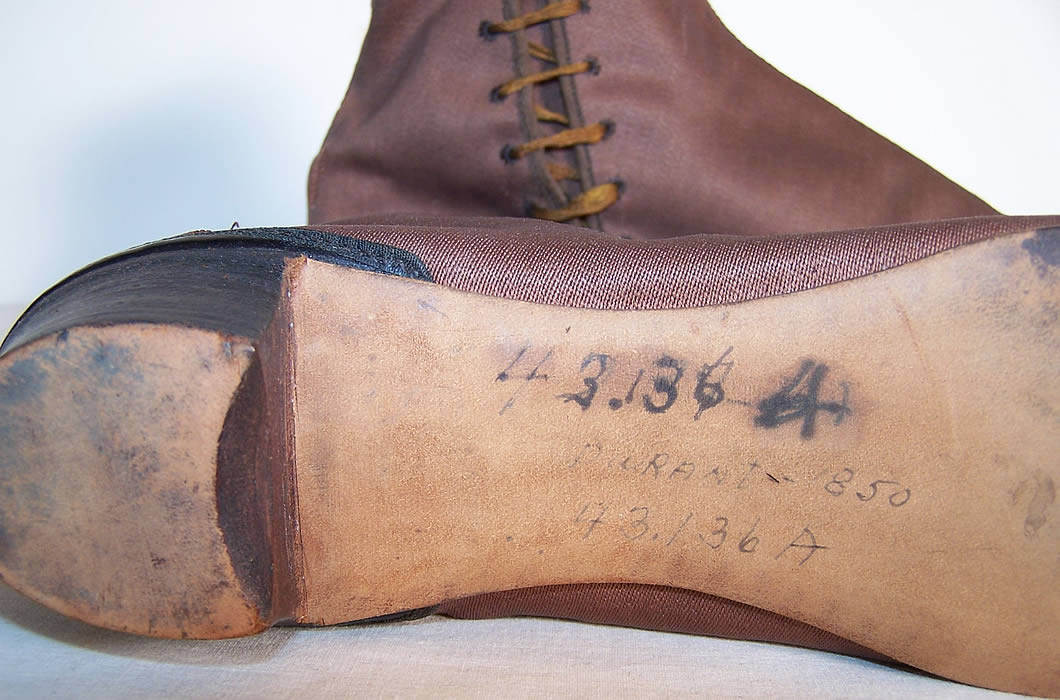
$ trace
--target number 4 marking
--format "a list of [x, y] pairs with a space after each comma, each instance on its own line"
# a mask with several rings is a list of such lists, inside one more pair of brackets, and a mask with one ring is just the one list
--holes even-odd
[[574, 520], [575, 523], [589, 522], [589, 526], [581, 539], [587, 539], [595, 527], [599, 524], [603, 522], [603, 517], [609, 508], [602, 503], [596, 504], [602, 508], [598, 514], [592, 518], [586, 516], [591, 504], [587, 503], [581, 510]]

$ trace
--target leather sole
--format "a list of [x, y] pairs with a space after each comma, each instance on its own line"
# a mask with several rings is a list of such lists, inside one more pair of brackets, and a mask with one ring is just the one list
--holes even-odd
[[1031, 231], [973, 243], [877, 274], [794, 294], [717, 307], [662, 311], [593, 311], [486, 297], [285, 250], [273, 256], [253, 283], [217, 307], [217, 323], [148, 321], [44, 322], [0, 356], [0, 576], [13, 587], [60, 612], [105, 627], [158, 636], [225, 637], [251, 634], [278, 623], [330, 624], [402, 613], [470, 594], [539, 585], [609, 581], [668, 585], [723, 596], [809, 623], [920, 669], [979, 686], [1060, 695], [1060, 532], [1055, 504], [1060, 450], [1057, 232]]

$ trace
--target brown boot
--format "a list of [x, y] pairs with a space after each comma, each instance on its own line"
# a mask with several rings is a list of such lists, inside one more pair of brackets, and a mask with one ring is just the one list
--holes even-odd
[[993, 209], [915, 158], [770, 67], [731, 36], [704, 0], [653, 2], [534, 2], [475, 0], [453, 6], [437, 0], [388, 0], [377, 4], [352, 84], [312, 170], [309, 186], [310, 224], [404, 213], [450, 216], [527, 216], [579, 222], [626, 237], [651, 238], [697, 233], [756, 234], [817, 231], [996, 213]]
[[[1058, 436], [1048, 409], [1060, 394], [1055, 372], [1058, 218], [984, 218], [818, 234], [630, 242], [541, 221], [476, 219], [387, 224], [381, 209], [331, 213], [385, 223], [211, 234], [172, 239], [101, 262], [56, 286], [30, 309], [5, 342], [0, 362], [0, 574], [16, 588], [62, 612], [100, 625], [159, 636], [235, 636], [287, 621], [321, 624], [437, 610], [454, 615], [535, 614], [782, 641], [896, 659], [966, 682], [1025, 692], [1056, 693], [1055, 483]], [[876, 136], [859, 133], [927, 183], [936, 203], [913, 216], [946, 215], [941, 199], [983, 205]], [[538, 155], [516, 134], [505, 151], [513, 174]], [[503, 199], [508, 188], [484, 179], [460, 191]], [[610, 232], [648, 237], [652, 228], [612, 229], [607, 219], [627, 198], [596, 214]], [[401, 204], [388, 208], [439, 214], [447, 204]], [[826, 197], [807, 188], [813, 211], [832, 211]], [[315, 181], [326, 186], [332, 132]], [[616, 192], [605, 188], [579, 201], [599, 204]], [[408, 191], [444, 177], [424, 170]], [[751, 217], [733, 231], [758, 233]], [[356, 192], [387, 181], [365, 178]]]
[[1060, 302], [1060, 218], [996, 217], [808, 235], [750, 238], [704, 236], [636, 243], [545, 221], [481, 219], [426, 226], [382, 225], [250, 230], [174, 238], [100, 262], [48, 291], [17, 323], [0, 354], [0, 576], [17, 589], [64, 614], [114, 629], [161, 636], [221, 637], [249, 634], [278, 623], [324, 624], [437, 611], [460, 616], [534, 614], [788, 642], [898, 660], [959, 681], [1014, 691], [1056, 695], [1059, 607], [1055, 560], [1060, 533], [1055, 501], [1060, 435], [1050, 408], [1060, 396], [1055, 309]]

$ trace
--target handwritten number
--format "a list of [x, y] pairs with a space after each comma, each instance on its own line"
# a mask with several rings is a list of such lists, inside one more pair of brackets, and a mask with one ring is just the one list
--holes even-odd
[[906, 488], [892, 494], [888, 499], [890, 504], [895, 507], [900, 507], [906, 504], [909, 500], [911, 496], [911, 490]]
[[549, 380], [549, 374], [539, 373], [538, 371], [551, 357], [553, 352], [550, 348], [542, 359], [526, 377], [526, 381], [541, 380]]
[[509, 372], [513, 369], [529, 348], [529, 346], [525, 346], [519, 350], [516, 356], [510, 364], [496, 376], [496, 381], [500, 381], [502, 382], [507, 381], [510, 377]]
[[663, 356], [654, 363], [656, 367], [662, 370], [672, 370], [673, 374], [669, 377], [657, 375], [654, 380], [653, 388], [655, 393], [666, 395], [666, 400], [660, 404], [654, 403], [650, 394], [645, 394], [643, 398], [644, 407], [648, 412], [658, 414], [666, 412], [676, 401], [678, 396], [677, 385], [681, 378], [684, 370], [676, 359], [669, 356]]
[[[872, 481], [868, 486], [868, 492], [863, 494], [860, 490], [854, 493], [861, 502], [867, 502], [873, 499], [880, 490], [880, 485], [891, 485], [897, 487], [888, 497], [888, 501], [892, 507], [900, 507], [906, 504], [911, 498], [911, 490], [907, 488], [902, 488], [899, 482], [891, 480], [880, 480]], [[854, 471], [847, 468], [833, 475], [832, 481], [826, 482], [824, 489], [833, 496], [839, 496], [843, 494], [847, 486], [853, 479], [855, 475]]]
[[603, 522], [603, 517], [609, 508], [601, 503], [596, 505], [603, 507], [596, 516], [592, 518], [586, 517], [591, 505], [587, 502], [573, 522], [578, 523], [588, 522], [589, 526], [582, 537], [583, 540], [588, 538], [591, 533], [596, 526]]
[[728, 532], [728, 526], [729, 522], [727, 518], [723, 517], [716, 517], [714, 522], [720, 522], [721, 526], [714, 530], [710, 533], [711, 537], [719, 537], [716, 545], [708, 540], [707, 543], [712, 549], [718, 549], [726, 540]]
[[639, 383], [643, 376], [645, 370], [640, 369], [631, 386], [625, 397], [625, 404], [629, 404], [633, 401], [635, 389]]
[[[855, 476], [855, 472], [849, 468], [845, 468], [840, 472], [836, 473], [831, 480], [824, 487], [827, 492], [834, 496], [839, 496], [844, 493], [846, 486]], [[840, 478], [842, 476], [845, 478]]]
[[690, 512], [684, 519], [681, 523], [677, 529], [668, 540], [665, 544], [666, 547], [670, 546], [684, 529], [693, 516], [693, 513]]
[[819, 402], [820, 387], [828, 371], [828, 366], [806, 359], [802, 364], [797, 374], [776, 393], [758, 403], [758, 414], [754, 420], [754, 425], [769, 428], [774, 428], [791, 421], [803, 420], [800, 435], [803, 439], [811, 439], [815, 435], [817, 414], [822, 411], [833, 413], [835, 417], [835, 424], [839, 425], [850, 411], [847, 405], [849, 394], [849, 387], [842, 382], [843, 399], [839, 402]]
[[872, 491], [868, 494], [864, 494], [860, 492], [856, 492], [857, 498], [863, 502], [866, 502], [873, 499], [878, 492], [877, 484], [888, 484], [897, 485], [898, 482], [886, 480], [878, 480], [869, 484], [869, 488]]
[[565, 393], [557, 396], [567, 402], [573, 402], [578, 404], [584, 411], [589, 409], [599, 388], [599, 380], [607, 370], [610, 356], [600, 353], [592, 353], [583, 359], [580, 370], [584, 372], [593, 363], [597, 364], [597, 373], [590, 377], [583, 378], [583, 383], [586, 387], [581, 393]]
[[637, 526], [641, 529], [635, 534], [629, 534], [623, 527], [623, 534], [631, 540], [637, 540], [649, 531], [649, 527], [646, 521], [650, 510], [646, 507], [635, 507], [630, 510], [631, 514], [639, 511], [643, 512], [642, 516], [631, 524]]
[[[721, 403], [725, 397], [723, 383], [728, 376], [733, 366], [733, 362], [725, 360], [733, 349], [731, 345], [713, 364], [705, 365], [698, 375], [697, 382], [693, 396], [699, 406], [693, 420], [698, 420], [703, 412]], [[712, 375], [720, 366], [725, 369], [715, 380], [711, 381]]]
[[753, 553], [759, 544], [759, 538], [750, 536], [755, 530], [760, 520], [756, 520], [755, 524], [752, 527], [741, 539], [738, 545], [739, 551], [746, 553]]

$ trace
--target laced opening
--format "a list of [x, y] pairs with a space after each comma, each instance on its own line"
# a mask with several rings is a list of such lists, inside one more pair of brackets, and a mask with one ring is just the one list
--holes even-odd
[[[593, 186], [590, 169], [580, 169], [546, 158], [543, 171], [555, 182], [571, 182], [580, 184], [583, 191], [573, 196], [561, 196], [557, 201], [567, 200], [561, 206], [553, 208], [531, 205], [527, 211], [534, 217], [560, 222], [596, 217], [618, 200], [622, 189], [621, 183], [613, 182]], [[596, 144], [608, 137], [614, 130], [614, 124], [606, 120], [584, 126], [572, 121], [571, 116], [546, 108], [531, 97], [532, 118], [537, 121], [564, 126], [562, 130], [515, 145], [505, 145], [501, 152], [502, 160], [511, 163], [532, 153], [574, 148]], [[598, 62], [593, 58], [563, 63], [554, 50], [540, 43], [526, 40], [524, 55], [548, 65], [541, 70], [517, 76], [494, 88], [490, 95], [491, 100], [499, 102], [512, 95], [541, 84], [585, 73], [594, 75], [601, 71]], [[494, 38], [500, 34], [520, 32], [536, 25], [561, 20], [588, 9], [584, 0], [559, 0], [532, 11], [498, 22], [483, 22], [479, 30], [484, 38]], [[579, 155], [583, 164], [587, 161], [588, 155]]]

